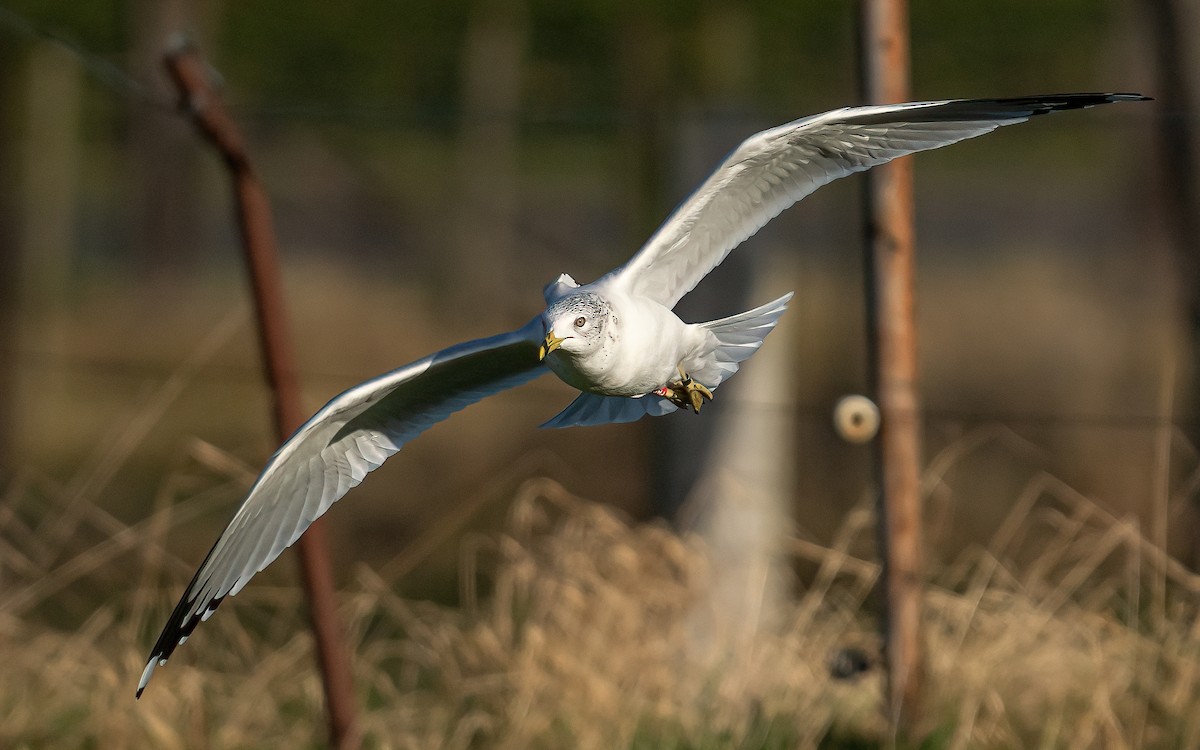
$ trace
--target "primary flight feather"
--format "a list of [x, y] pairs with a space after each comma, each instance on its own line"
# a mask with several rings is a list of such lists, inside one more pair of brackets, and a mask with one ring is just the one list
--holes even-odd
[[582, 287], [565, 273], [545, 288], [546, 309], [519, 330], [454, 346], [359, 385], [335, 397], [276, 451], [191, 581], [155, 644], [136, 691], [139, 698], [154, 672], [219, 605], [299, 538], [312, 522], [391, 455], [430, 426], [474, 402], [552, 371], [582, 393], [546, 425], [556, 427], [624, 422], [687, 408], [696, 412], [758, 347], [783, 313], [791, 294], [749, 311], [718, 320], [688, 325], [671, 308], [734, 249], [777, 214], [828, 182], [908, 154], [952, 144], [1040, 114], [1116, 102], [1146, 100], [1139, 94], [1084, 93], [1005, 99], [953, 100], [842, 108], [767, 130], [745, 140], [677, 209], [628, 263]]

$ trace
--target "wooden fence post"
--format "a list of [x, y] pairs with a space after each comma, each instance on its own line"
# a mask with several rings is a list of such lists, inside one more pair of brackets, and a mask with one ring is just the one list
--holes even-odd
[[[919, 712], [923, 678], [921, 622], [923, 561], [920, 494], [920, 424], [914, 308], [914, 221], [911, 156], [867, 171], [867, 250], [866, 257], [869, 355], [872, 384], [881, 414], [881, 427], [876, 446], [877, 475], [880, 486], [878, 513], [883, 576], [885, 660], [887, 668], [887, 715], [894, 729], [902, 735], [912, 735]], [[909, 45], [907, 0], [861, 0], [862, 91], [868, 103], [891, 103], [909, 100]]]
[[[252, 167], [240, 132], [206, 77], [206, 66], [191, 46], [182, 46], [168, 51], [164, 61], [181, 97], [181, 104], [192, 118], [200, 132], [217, 149], [229, 169], [236, 195], [239, 224], [252, 287], [264, 365], [274, 398], [274, 415], [278, 441], [283, 442], [305, 421], [299, 405], [298, 389], [284, 310], [274, 230], [267, 196]], [[358, 747], [353, 684], [338, 621], [323, 519], [318, 519], [308, 528], [297, 544], [327, 704], [331, 744], [340, 750]]]

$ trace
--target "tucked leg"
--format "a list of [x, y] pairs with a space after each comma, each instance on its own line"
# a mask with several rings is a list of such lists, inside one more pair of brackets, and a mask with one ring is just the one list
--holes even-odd
[[698, 415], [705, 399], [710, 401], [714, 398], [712, 391], [702, 384], [695, 381], [680, 367], [679, 371], [680, 379], [670, 383], [656, 390], [655, 394], [666, 398], [680, 408], [690, 408]]

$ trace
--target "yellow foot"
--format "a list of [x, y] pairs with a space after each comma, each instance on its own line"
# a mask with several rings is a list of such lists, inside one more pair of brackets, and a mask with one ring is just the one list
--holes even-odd
[[711, 390], [689, 377], [680, 366], [679, 370], [680, 380], [659, 388], [655, 393], [666, 398], [678, 407], [683, 409], [690, 408], [698, 415], [706, 398], [709, 402], [714, 398]]

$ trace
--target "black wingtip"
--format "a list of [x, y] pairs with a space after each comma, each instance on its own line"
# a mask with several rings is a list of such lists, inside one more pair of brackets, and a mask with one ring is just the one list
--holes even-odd
[[165, 664], [176, 648], [184, 643], [199, 624], [210, 616], [224, 600], [224, 596], [214, 598], [199, 613], [189, 614], [193, 601], [185, 594], [176, 607], [155, 644], [139, 683], [135, 697], [140, 698], [156, 667]]
[[156, 651], [151, 656], [141, 676], [135, 695], [135, 699], [140, 699], [156, 667], [165, 660], [160, 653]]
[[198, 584], [207, 563], [217, 549], [215, 543], [197, 570], [188, 586], [172, 612], [153, 647], [136, 692], [136, 698], [140, 698], [156, 667], [165, 664], [176, 648], [186, 641], [198, 624], [211, 615], [224, 599], [224, 595], [212, 598], [198, 613], [191, 614], [199, 589]]
[[[1087, 108], [1098, 105], [1122, 102], [1149, 101], [1153, 99], [1140, 93], [1122, 92], [1116, 93], [1075, 93], [1030, 97], [1028, 101], [1032, 110], [1030, 114], [1038, 115], [1056, 111]], [[1022, 99], [1013, 100], [997, 100], [1002, 102], [1009, 101], [1018, 105]]]
[[958, 99], [901, 104], [891, 108], [885, 105], [880, 109], [866, 108], [850, 113], [855, 122], [868, 124], [875, 123], [887, 124], [895, 121], [898, 110], [903, 110], [905, 120], [911, 122], [938, 122], [988, 120], [999, 122], [1021, 120], [1058, 111], [1081, 109], [1119, 102], [1148, 101], [1152, 98], [1139, 93], [1081, 92], [1004, 98]]
[[1099, 105], [1122, 102], [1147, 101], [1152, 99], [1139, 93], [1120, 92], [1114, 93], [1089, 92], [1085, 93], [1069, 93], [989, 100], [994, 104], [1016, 114], [1021, 110], [1027, 110], [1027, 115], [1034, 116], [1057, 111], [1088, 108]]

